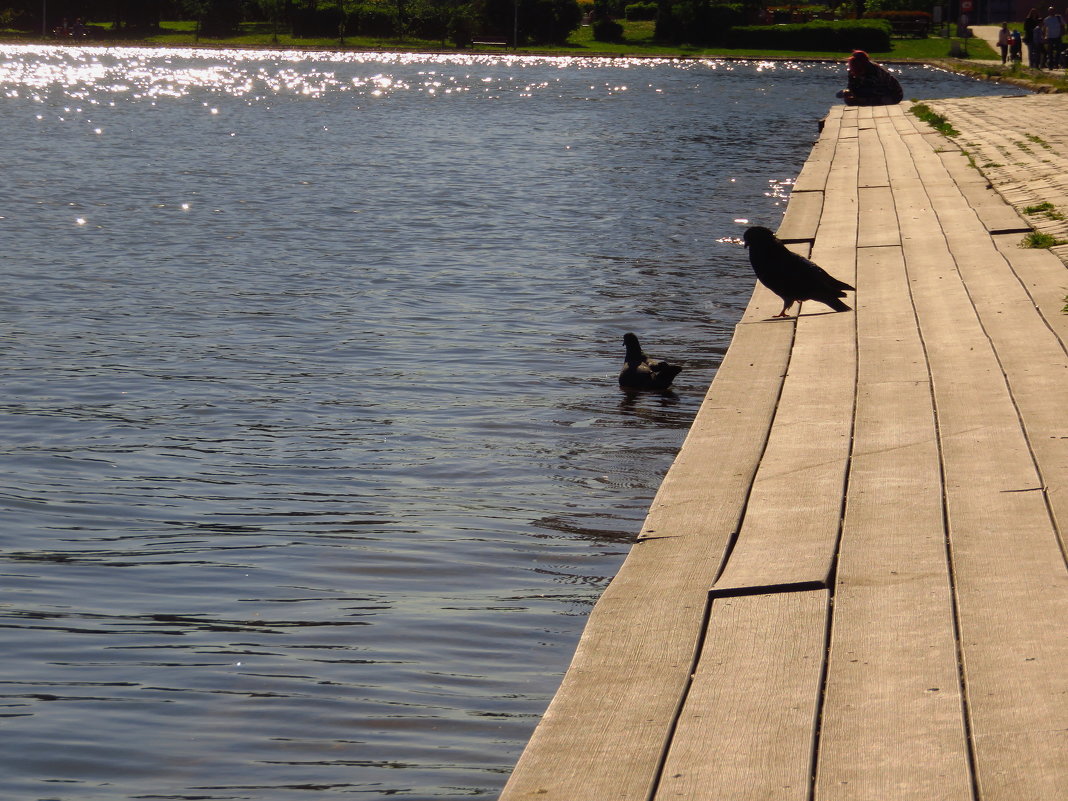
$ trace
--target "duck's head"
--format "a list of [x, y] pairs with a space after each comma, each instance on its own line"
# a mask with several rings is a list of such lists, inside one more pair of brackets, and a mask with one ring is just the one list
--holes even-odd
[[626, 350], [626, 355], [625, 359], [627, 363], [636, 363], [644, 361], [645, 357], [641, 347], [637, 336], [633, 333], [626, 333], [623, 339]]

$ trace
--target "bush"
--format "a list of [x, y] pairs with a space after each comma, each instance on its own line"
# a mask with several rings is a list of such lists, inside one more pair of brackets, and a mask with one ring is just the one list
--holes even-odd
[[743, 5], [731, 4], [710, 5], [706, 0], [684, 0], [669, 6], [666, 12], [656, 18], [655, 37], [659, 40], [675, 44], [724, 44], [730, 41], [730, 30], [736, 26], [742, 25], [747, 21]]
[[880, 19], [888, 21], [892, 28], [892, 35], [901, 36], [926, 37], [930, 30], [932, 19], [932, 14], [922, 11], [875, 11], [864, 15], [864, 19]]
[[868, 12], [900, 11], [904, 10], [923, 11], [930, 11], [932, 5], [930, 0], [867, 0], [865, 7]]
[[209, 5], [200, 21], [199, 35], [210, 37], [225, 37], [234, 35], [238, 32], [240, 24], [243, 20], [244, 14], [240, 0], [219, 0]]
[[864, 19], [884, 19], [891, 22], [895, 21], [924, 22], [930, 23], [932, 19], [932, 14], [922, 11], [877, 11], [865, 13]]
[[[362, 3], [354, 8], [346, 20], [346, 34], [351, 35], [360, 35], [381, 38], [387, 38], [395, 36], [400, 32], [401, 28], [400, 20], [396, 6], [377, 3]], [[334, 21], [334, 30], [332, 34], [328, 33], [322, 35], [337, 35], [337, 20], [335, 16]]]
[[571, 33], [580, 27], [582, 15], [577, 0], [523, 0], [519, 7], [521, 33], [537, 43], [562, 44], [566, 43]]
[[[299, 38], [330, 38], [339, 36], [339, 26], [342, 20], [341, 14], [336, 7], [326, 9], [308, 8], [293, 9], [290, 19], [293, 36]], [[346, 30], [350, 26], [346, 24]]]
[[[536, 43], [562, 44], [566, 42], [571, 33], [580, 26], [582, 15], [577, 0], [518, 0], [518, 37], [521, 43], [529, 39]], [[507, 39], [511, 40], [516, 10], [513, 0], [473, 0], [471, 8], [477, 27], [482, 35], [496, 35], [507, 34]]]
[[607, 18], [600, 18], [593, 22], [592, 27], [593, 37], [596, 41], [618, 43], [623, 41], [623, 26], [614, 20]]
[[890, 23], [884, 20], [853, 20], [840, 22], [816, 21], [811, 23], [764, 26], [736, 26], [730, 33], [729, 41], [732, 46], [741, 48], [778, 50], [846, 52], [857, 49], [873, 52], [885, 52], [891, 49], [890, 39], [891, 29]]
[[448, 36], [455, 46], [462, 48], [470, 46], [473, 38], [475, 27], [474, 19], [467, 7], [461, 7], [450, 17], [448, 25]]
[[624, 13], [625, 17], [628, 21], [651, 20], [655, 19], [657, 14], [657, 4], [653, 2], [637, 2], [625, 6]]

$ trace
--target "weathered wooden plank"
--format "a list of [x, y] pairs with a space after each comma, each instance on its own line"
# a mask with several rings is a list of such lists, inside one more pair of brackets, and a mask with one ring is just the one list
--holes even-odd
[[[1063, 541], [1068, 529], [1068, 438], [1050, 436], [1051, 431], [1068, 430], [1065, 400], [1068, 396], [1068, 356], [1064, 342], [1050, 326], [1047, 317], [1039, 313], [1033, 299], [1001, 250], [977, 221], [975, 210], [960, 202], [953, 188], [930, 190], [935, 210], [970, 300], [979, 316], [984, 333], [990, 340], [1009, 385], [1012, 399], [1020, 417]], [[915, 157], [930, 163], [930, 155], [920, 151]], [[1020, 258], [1018, 253], [1008, 252], [1015, 258]]]
[[824, 190], [842, 125], [842, 108], [834, 107], [822, 123], [822, 130], [794, 184], [793, 192], [820, 191]]
[[[855, 273], [855, 252], [857, 241], [859, 202], [857, 180], [858, 176], [860, 144], [855, 138], [840, 141], [836, 150], [836, 157], [828, 176], [827, 191], [816, 244], [813, 248], [812, 258], [837, 278], [852, 283]], [[824, 308], [821, 304], [813, 303], [809, 305]]]
[[947, 151], [938, 153], [942, 163], [989, 233], [1025, 233], [1031, 230], [1030, 224], [992, 188], [989, 182], [975, 167], [970, 164], [967, 157], [961, 151]]
[[741, 799], [775, 799], [779, 801], [803, 801], [808, 798], [814, 733], [825, 646], [828, 594], [826, 590], [716, 599], [712, 606], [708, 632], [697, 668], [665, 765], [655, 801]]
[[784, 218], [777, 231], [778, 238], [786, 242], [806, 241], [810, 242], [815, 238], [824, 202], [824, 193], [815, 191], [800, 192], [795, 190], [790, 193]]
[[852, 315], [832, 313], [798, 323], [809, 331], [796, 340], [771, 436], [754, 483], [738, 539], [715, 589], [722, 592], [793, 583], [826, 581], [831, 567], [838, 528], [848, 446], [853, 395], [854, 348]]
[[740, 325], [682, 447], [653, 502], [637, 544], [595, 606], [561, 686], [522, 755], [502, 795], [504, 801], [533, 798], [549, 801], [573, 801], [578, 798], [618, 801], [648, 798], [680, 703], [688, 683], [706, 609], [708, 589], [739, 520], [751, 480], [765, 442], [787, 362], [794, 325]]
[[875, 118], [869, 114], [864, 122], [864, 127], [859, 131], [860, 151], [860, 157], [858, 179], [858, 187], [862, 188], [871, 187], [886, 187], [889, 181], [885, 157], [882, 148], [875, 123]]
[[916, 119], [913, 115], [898, 108], [895, 113], [891, 113], [885, 118], [887, 122], [896, 132], [898, 136], [905, 137], [917, 136], [921, 135], [921, 131], [916, 123]]
[[1055, 734], [1068, 730], [1068, 639], [1058, 634], [1068, 613], [1068, 575], [1031, 452], [1001, 367], [961, 281], [953, 253], [947, 248], [935, 209], [944, 215], [962, 206], [962, 199], [953, 200], [948, 177], [939, 176], [926, 143], [908, 141], [924, 180], [920, 190], [910, 181], [895, 189], [911, 286], [932, 375], [942, 451], [948, 529], [955, 583], [966, 691], [978, 784], [983, 801], [1068, 797], [1068, 763], [1057, 749], [1063, 740]]
[[1045, 322], [1058, 337], [1062, 344], [1068, 346], [1068, 315], [1062, 312], [1068, 292], [1068, 273], [1063, 262], [1047, 249], [1020, 248], [1021, 238], [1017, 235], [1007, 235], [994, 238], [996, 247], [1013, 268]]
[[[849, 446], [855, 379], [855, 336], [853, 314], [829, 312], [822, 304], [805, 302], [797, 322], [797, 334], [774, 425], [750, 495], [743, 524], [724, 571], [713, 587], [717, 595], [770, 586], [826, 582], [833, 562]], [[837, 155], [827, 181], [828, 190], [813, 258], [832, 274], [851, 282], [855, 272], [858, 142], [852, 139], [838, 142]]]
[[821, 137], [814, 146], [809, 158], [806, 162], [794, 183], [793, 192], [823, 191], [833, 158], [835, 142]]
[[841, 118], [840, 129], [838, 133], [839, 141], [856, 138], [858, 134], [859, 124], [859, 120], [861, 109], [857, 107], [846, 106], [841, 108]]
[[824, 700], [815, 801], [855, 801], [861, 799], [972, 801], [972, 791], [958, 672], [949, 569], [944, 539], [937, 435], [926, 362], [908, 291], [902, 255], [898, 248], [870, 248], [858, 255], [858, 285], [863, 289], [858, 307], [858, 396], [847, 505], [838, 562], [832, 641]]
[[1046, 493], [1062, 542], [1068, 534], [1068, 354], [1063, 341], [1052, 331], [1015, 273], [989, 237], [974, 235], [974, 230], [955, 214], [939, 212], [944, 224], [948, 224], [947, 237], [970, 298], [978, 313], [985, 333], [990, 339], [1005, 375]]
[[857, 247], [863, 248], [872, 247], [897, 246], [900, 242], [892, 193], [889, 186], [860, 188], [859, 193], [859, 223], [857, 235]]

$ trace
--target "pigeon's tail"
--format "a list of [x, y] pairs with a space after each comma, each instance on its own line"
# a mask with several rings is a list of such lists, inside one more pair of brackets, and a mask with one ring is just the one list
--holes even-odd
[[851, 307], [846, 304], [838, 298], [829, 298], [824, 302], [834, 310], [839, 312], [851, 310]]

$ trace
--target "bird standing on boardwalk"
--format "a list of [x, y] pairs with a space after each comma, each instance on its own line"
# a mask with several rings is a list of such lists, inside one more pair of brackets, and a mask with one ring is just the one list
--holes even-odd
[[786, 311], [797, 301], [816, 300], [829, 306], [836, 311], [848, 311], [850, 307], [838, 299], [845, 296], [845, 290], [856, 290], [853, 286], [834, 278], [813, 262], [791, 251], [766, 227], [750, 227], [742, 236], [749, 251], [750, 262], [759, 281], [783, 300], [784, 308], [774, 317], [787, 317]]
[[619, 375], [619, 387], [629, 390], [666, 390], [683, 367], [661, 360], [649, 358], [642, 350], [637, 336], [633, 333], [628, 333], [623, 337], [626, 348], [625, 363]]

